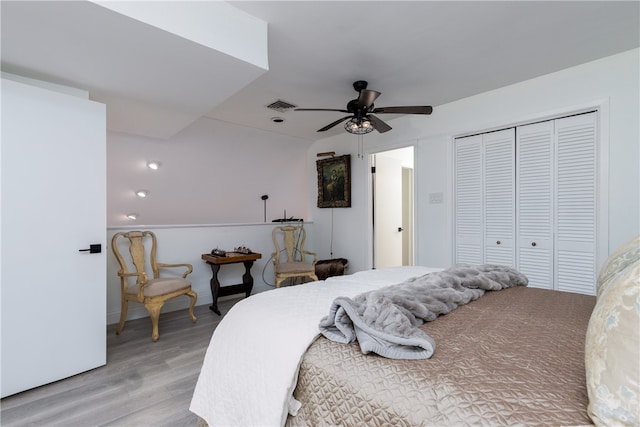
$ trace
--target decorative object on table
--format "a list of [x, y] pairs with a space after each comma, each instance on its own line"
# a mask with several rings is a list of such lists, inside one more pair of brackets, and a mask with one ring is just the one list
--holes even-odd
[[211, 255], [218, 257], [226, 257], [227, 255], [226, 251], [221, 249], [216, 248], [211, 251]]
[[[188, 314], [193, 322], [197, 321], [193, 311], [197, 300], [197, 293], [192, 290], [190, 281], [185, 278], [193, 271], [192, 265], [187, 263], [175, 264], [160, 263], [156, 261], [157, 241], [155, 234], [150, 231], [117, 232], [112, 238], [111, 247], [120, 266], [118, 274], [121, 280], [121, 310], [120, 321], [116, 330], [116, 334], [121, 334], [127, 317], [128, 301], [143, 303], [149, 313], [152, 323], [152, 341], [157, 341], [159, 337], [158, 322], [161, 308], [167, 300], [186, 294], [191, 300]], [[185, 269], [184, 273], [178, 277], [160, 278], [160, 269], [173, 268], [181, 267]], [[136, 271], [128, 271], [129, 264], [123, 257], [119, 245], [128, 246], [128, 251], [131, 255], [131, 261]], [[151, 240], [151, 247], [149, 253], [145, 252], [145, 240]], [[152, 267], [152, 279], [145, 270], [147, 263]], [[131, 284], [128, 279], [135, 279], [135, 283]]]
[[239, 246], [235, 248], [234, 247], [234, 252], [244, 254], [250, 254], [254, 252], [249, 248], [244, 246]]
[[317, 207], [321, 208], [336, 207], [351, 207], [351, 192], [350, 169], [350, 154], [326, 159], [317, 160], [317, 182], [318, 188]]

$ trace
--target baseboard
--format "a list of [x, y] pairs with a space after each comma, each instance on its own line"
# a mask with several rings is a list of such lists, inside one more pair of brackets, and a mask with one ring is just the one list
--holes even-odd
[[[164, 304], [161, 311], [161, 315], [164, 313], [185, 309], [189, 307], [190, 300], [186, 297], [183, 298], [179, 297], [171, 300]], [[129, 302], [127, 320], [131, 320], [148, 317], [149, 317], [149, 314], [142, 303]], [[107, 325], [117, 324], [120, 319], [120, 311], [117, 312], [107, 313]], [[211, 297], [201, 299], [199, 295], [197, 303], [198, 306], [203, 305], [210, 305], [212, 301]], [[224, 300], [221, 297], [219, 301]]]
[[[174, 311], [185, 309], [189, 307], [189, 299], [185, 297], [186, 298], [176, 298], [166, 303], [161, 310], [161, 314]], [[149, 317], [149, 314], [142, 304], [129, 302], [127, 321], [135, 319]], [[107, 313], [107, 325], [117, 324], [120, 319], [120, 312]], [[200, 298], [200, 295], [197, 302], [197, 306], [205, 305], [209, 306], [212, 302], [211, 295], [207, 298]], [[218, 300], [219, 303], [226, 300], [236, 299], [242, 296], [239, 294], [220, 297]]]

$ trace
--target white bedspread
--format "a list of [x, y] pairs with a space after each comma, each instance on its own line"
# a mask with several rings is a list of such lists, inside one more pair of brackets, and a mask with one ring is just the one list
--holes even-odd
[[291, 405], [296, 403], [292, 396], [296, 384], [298, 368], [305, 351], [319, 334], [319, 320], [327, 315], [334, 299], [339, 296], [349, 297], [441, 269], [422, 267], [397, 267], [359, 272], [352, 275], [333, 277], [323, 281], [276, 289], [257, 294], [239, 302], [227, 313], [214, 332], [208, 348], [189, 409], [206, 421], [209, 426], [284, 426]]

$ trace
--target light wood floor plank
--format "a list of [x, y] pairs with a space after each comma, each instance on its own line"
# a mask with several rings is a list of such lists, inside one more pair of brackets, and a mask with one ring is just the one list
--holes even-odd
[[[208, 309], [208, 305], [196, 307], [197, 323], [193, 324], [188, 317], [187, 309], [160, 315], [160, 339], [155, 344], [151, 339], [151, 324], [148, 318], [128, 321], [121, 335], [115, 336], [115, 324], [107, 327], [107, 365], [60, 381], [4, 398], [0, 402], [0, 425], [5, 426], [62, 426], [66, 427], [113, 426], [145, 427], [149, 426], [196, 427], [197, 417], [188, 409], [210, 338], [221, 318]], [[219, 307], [223, 315], [240, 299], [219, 301]]]

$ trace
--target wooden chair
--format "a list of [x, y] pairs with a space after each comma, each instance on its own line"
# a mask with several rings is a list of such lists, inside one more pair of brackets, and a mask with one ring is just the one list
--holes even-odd
[[[311, 278], [314, 282], [318, 280], [315, 271], [315, 265], [317, 261], [317, 253], [304, 250], [304, 246], [306, 235], [303, 225], [286, 225], [275, 227], [272, 232], [272, 236], [275, 248], [275, 252], [272, 255], [275, 273], [275, 287], [278, 288], [285, 279], [296, 277], [306, 277]], [[306, 256], [313, 256], [313, 262], [305, 262]], [[281, 255], [286, 253], [286, 259]]]
[[[191, 289], [191, 283], [185, 277], [193, 271], [192, 264], [172, 264], [160, 263], [156, 261], [157, 241], [155, 234], [150, 231], [132, 231], [115, 233], [110, 244], [120, 266], [118, 274], [121, 280], [121, 313], [119, 325], [116, 330], [116, 334], [120, 334], [123, 330], [127, 315], [128, 301], [143, 303], [149, 313], [152, 323], [152, 340], [157, 341], [159, 337], [158, 328], [158, 321], [161, 308], [167, 300], [186, 294], [191, 300], [189, 311], [190, 319], [195, 322], [196, 318], [193, 312], [197, 299], [197, 293]], [[183, 267], [187, 270], [180, 276], [160, 278], [159, 269]], [[130, 262], [125, 261], [118, 246], [120, 244], [128, 247], [131, 258]], [[151, 239], [151, 245], [148, 259], [145, 254], [145, 242]], [[154, 277], [150, 279], [145, 269], [149, 264]], [[130, 283], [129, 278], [135, 278], [135, 283]], [[133, 264], [132, 271], [127, 270]]]

